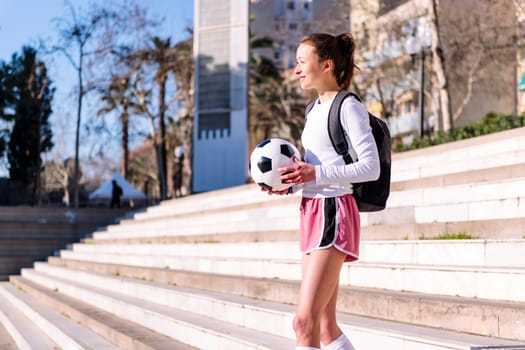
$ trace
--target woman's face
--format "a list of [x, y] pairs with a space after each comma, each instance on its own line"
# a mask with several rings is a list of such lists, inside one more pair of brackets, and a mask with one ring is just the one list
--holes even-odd
[[324, 66], [323, 62], [319, 62], [319, 58], [316, 52], [315, 47], [306, 43], [301, 43], [298, 48], [296, 54], [296, 58], [297, 64], [295, 69], [295, 73], [298, 77], [302, 89], [314, 89], [318, 87], [321, 80]]

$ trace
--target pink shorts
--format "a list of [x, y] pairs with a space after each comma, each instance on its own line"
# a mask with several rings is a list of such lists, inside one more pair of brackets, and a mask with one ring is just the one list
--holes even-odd
[[348, 255], [344, 261], [354, 261], [358, 259], [359, 255], [360, 229], [360, 218], [358, 209], [354, 197], [350, 194], [338, 197], [316, 198], [307, 198], [303, 197], [300, 208], [300, 249], [302, 253], [307, 254], [318, 249], [325, 249], [333, 246], [340, 251]]

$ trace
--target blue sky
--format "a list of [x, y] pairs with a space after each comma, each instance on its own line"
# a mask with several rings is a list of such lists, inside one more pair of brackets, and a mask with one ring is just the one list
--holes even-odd
[[[53, 18], [65, 16], [65, 0], [0, 0], [0, 60], [9, 62], [13, 53], [19, 53], [24, 45], [31, 45], [36, 46], [39, 38], [50, 39], [55, 38], [55, 29], [52, 22]], [[142, 7], [147, 8], [150, 14], [165, 17], [159, 36], [164, 37], [171, 36], [173, 44], [188, 37], [185, 28], [193, 26], [193, 0], [136, 0]], [[56, 90], [53, 106], [53, 115], [51, 121], [54, 125], [61, 124], [60, 118], [75, 115], [76, 105], [71, 95], [74, 82], [69, 78], [74, 75], [73, 69], [64, 58], [46, 58], [45, 61], [49, 71], [49, 75], [54, 83]], [[65, 141], [65, 148], [72, 151], [74, 142], [73, 122], [70, 127], [66, 128], [70, 132]], [[88, 2], [84, 0], [69, 0], [74, 6]], [[6, 176], [6, 168], [0, 164], [0, 176]], [[86, 113], [89, 113], [89, 106], [87, 106]], [[94, 3], [98, 3], [105, 0], [98, 0]], [[53, 129], [56, 135], [57, 130]]]

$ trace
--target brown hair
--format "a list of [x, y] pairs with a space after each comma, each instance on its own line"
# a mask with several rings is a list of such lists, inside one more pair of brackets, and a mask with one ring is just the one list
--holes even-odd
[[300, 41], [300, 43], [305, 43], [312, 44], [316, 50], [318, 56], [321, 61], [329, 59], [333, 60], [334, 66], [333, 73], [336, 79], [338, 86], [343, 89], [347, 89], [353, 79], [355, 65], [354, 61], [355, 41], [353, 37], [350, 33], [343, 33], [336, 36], [325, 33], [314, 33], [304, 36]]

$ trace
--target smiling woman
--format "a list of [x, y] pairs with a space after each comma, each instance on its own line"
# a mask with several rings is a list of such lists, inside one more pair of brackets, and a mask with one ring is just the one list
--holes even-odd
[[[340, 108], [340, 122], [349, 146], [348, 153], [355, 161], [349, 164], [333, 148], [327, 128], [330, 108], [339, 92], [348, 88], [353, 78], [355, 41], [350, 34], [344, 33], [336, 36], [323, 33], [314, 33], [301, 39], [296, 55], [297, 61], [295, 72], [302, 88], [315, 90], [318, 96], [315, 103], [308, 113], [302, 135], [302, 141], [305, 151], [304, 161], [297, 160], [294, 165], [279, 169], [282, 181], [294, 184], [292, 190], [302, 189], [302, 199], [300, 207], [300, 249], [302, 253], [302, 276], [299, 299], [293, 325], [296, 335], [296, 350], [315, 350], [321, 348], [332, 350], [354, 350], [353, 345], [337, 325], [336, 310], [340, 271], [344, 262], [356, 261], [359, 257], [360, 219], [357, 205], [353, 195], [353, 184], [377, 179], [380, 171], [377, 147], [371, 131], [368, 114], [363, 105], [353, 96], [343, 101]], [[270, 194], [286, 194], [290, 191], [266, 191]]]

